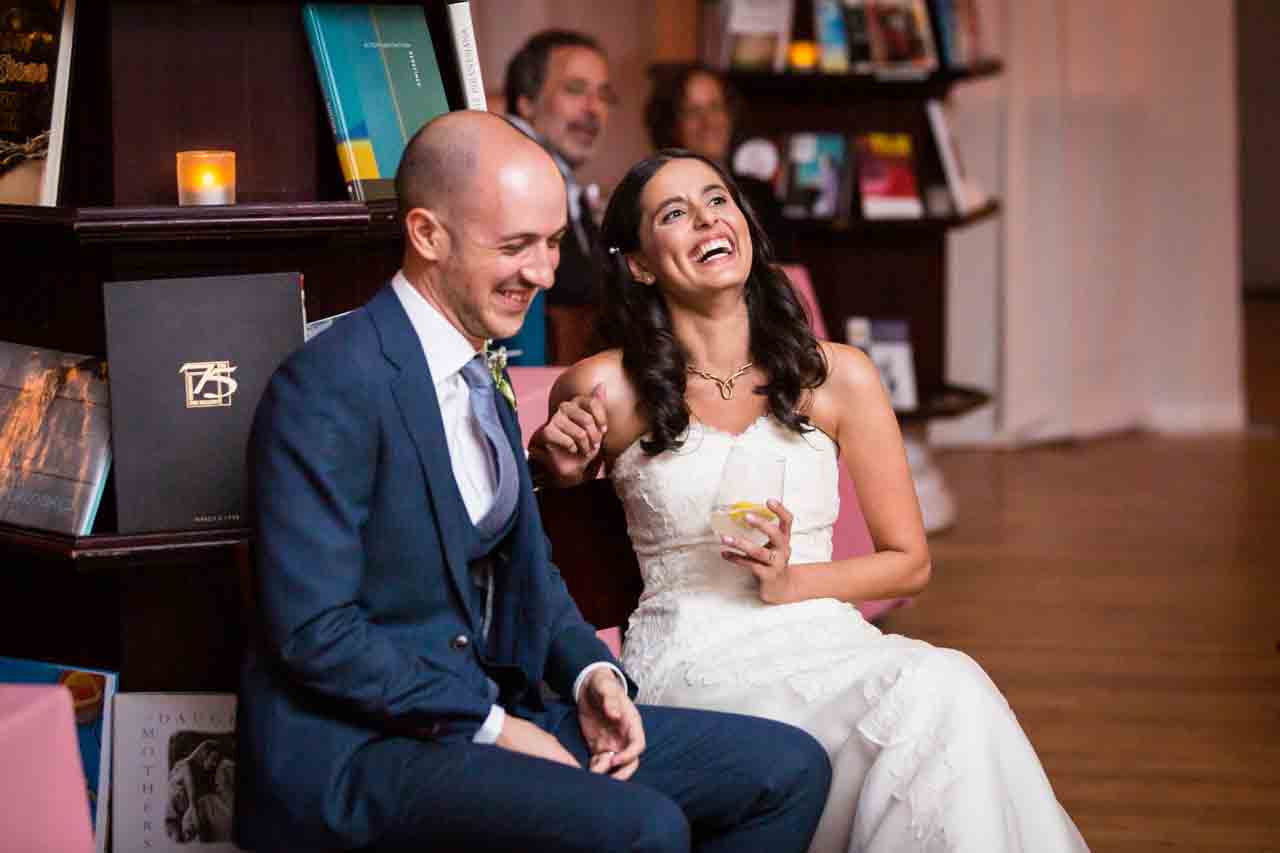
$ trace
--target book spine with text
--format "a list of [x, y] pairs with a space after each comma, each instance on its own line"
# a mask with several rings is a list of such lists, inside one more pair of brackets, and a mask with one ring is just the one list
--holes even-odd
[[467, 109], [484, 111], [488, 108], [469, 2], [451, 2], [448, 7], [448, 14], [455, 56]]

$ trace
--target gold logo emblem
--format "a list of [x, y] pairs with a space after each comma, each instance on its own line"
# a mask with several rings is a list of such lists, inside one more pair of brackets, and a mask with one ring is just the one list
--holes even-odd
[[231, 398], [238, 388], [238, 383], [230, 376], [237, 368], [228, 361], [190, 362], [183, 364], [179, 371], [185, 378], [186, 408], [194, 408], [231, 405]]

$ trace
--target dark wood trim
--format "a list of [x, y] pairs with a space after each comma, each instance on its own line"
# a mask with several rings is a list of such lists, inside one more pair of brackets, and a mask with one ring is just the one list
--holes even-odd
[[888, 219], [870, 220], [861, 218], [835, 221], [809, 220], [787, 220], [787, 227], [792, 235], [802, 239], [818, 237], [832, 239], [839, 239], [844, 237], [873, 238], [895, 234], [916, 233], [940, 233], [974, 224], [998, 215], [1002, 206], [998, 199], [991, 199], [979, 208], [967, 214], [938, 217], [929, 216], [909, 219]]
[[159, 559], [165, 561], [178, 560], [204, 553], [211, 549], [243, 547], [250, 539], [250, 531], [244, 528], [180, 531], [140, 534], [96, 534], [88, 536], [75, 536], [0, 524], [0, 545], [6, 550], [19, 550], [34, 556], [64, 560], [79, 561], [81, 568], [102, 568]]
[[933, 419], [953, 418], [970, 412], [990, 402], [992, 396], [987, 392], [966, 386], [947, 384], [924, 399], [921, 405], [914, 410], [897, 412], [899, 419], [905, 423], [921, 423]]
[[81, 208], [76, 213], [74, 228], [81, 243], [135, 243], [174, 240], [201, 240], [235, 238], [307, 239], [320, 234], [344, 233], [363, 237], [393, 239], [400, 237], [395, 202], [369, 203], [341, 201], [337, 202], [305, 202], [194, 207], [150, 206]]

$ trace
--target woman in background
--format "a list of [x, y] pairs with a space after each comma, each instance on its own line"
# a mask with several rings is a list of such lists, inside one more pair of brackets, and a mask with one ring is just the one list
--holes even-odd
[[[700, 64], [682, 66], [658, 78], [645, 109], [645, 121], [654, 149], [684, 149], [711, 160], [725, 172], [734, 172], [729, 162], [742, 116], [742, 100], [725, 77], [720, 72]], [[780, 237], [785, 224], [774, 188], [767, 182], [751, 176], [736, 174], [734, 179], [765, 231], [776, 242]]]

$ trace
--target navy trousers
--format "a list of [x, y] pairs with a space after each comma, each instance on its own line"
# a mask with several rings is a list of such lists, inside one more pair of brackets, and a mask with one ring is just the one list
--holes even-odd
[[[640, 705], [647, 743], [637, 773], [626, 782], [487, 745], [386, 740], [361, 750], [348, 791], [369, 793], [370, 799], [354, 807], [367, 809], [377, 851], [482, 850], [539, 853], [546, 851], [715, 851], [801, 852], [807, 848], [825, 802], [831, 772], [826, 753], [810, 735], [794, 727], [755, 717]], [[573, 710], [569, 710], [552, 733], [586, 768], [589, 753]]]

